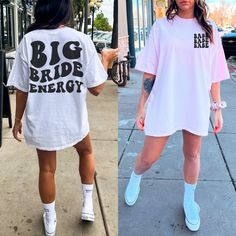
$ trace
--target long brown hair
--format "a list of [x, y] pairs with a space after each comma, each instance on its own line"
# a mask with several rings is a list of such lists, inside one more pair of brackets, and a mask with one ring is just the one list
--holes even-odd
[[[207, 23], [207, 17], [208, 9], [209, 9], [206, 3], [205, 4], [205, 0], [195, 0], [194, 12], [194, 16], [195, 16], [198, 22], [201, 27], [206, 33], [207, 37], [209, 37], [211, 43], [214, 43], [213, 36], [213, 32], [212, 27], [211, 25]], [[170, 0], [170, 4], [166, 12], [167, 19], [169, 20], [173, 20], [173, 19], [178, 12], [178, 7], [175, 0]]]

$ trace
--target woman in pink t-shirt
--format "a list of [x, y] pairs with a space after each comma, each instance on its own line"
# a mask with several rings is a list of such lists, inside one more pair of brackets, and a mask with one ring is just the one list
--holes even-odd
[[[211, 20], [207, 20], [207, 15], [206, 4], [204, 0], [172, 0], [165, 17], [156, 21], [153, 26], [150, 33], [148, 42], [138, 58], [136, 66], [137, 70], [144, 72], [142, 89], [137, 111], [136, 123], [139, 129], [145, 131], [145, 137], [144, 146], [141, 152], [136, 159], [135, 167], [125, 193], [125, 201], [130, 206], [135, 204], [139, 194], [141, 177], [143, 173], [149, 169], [159, 158], [170, 136], [180, 129], [183, 133], [184, 171], [185, 190], [183, 204], [185, 215], [185, 221], [188, 228], [192, 231], [197, 231], [200, 226], [200, 208], [194, 199], [194, 194], [200, 170], [200, 151], [202, 136], [208, 136], [210, 110], [213, 110], [214, 124], [214, 132], [217, 133], [222, 129], [223, 122], [221, 109], [227, 105], [221, 101], [220, 90], [220, 81], [230, 78], [225, 58], [221, 41], [215, 23]], [[210, 101], [210, 93], [212, 98], [212, 104]]]

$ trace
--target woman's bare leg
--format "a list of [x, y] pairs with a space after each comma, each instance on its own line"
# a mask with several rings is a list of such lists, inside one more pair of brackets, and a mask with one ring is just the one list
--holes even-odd
[[79, 155], [80, 159], [79, 170], [81, 178], [83, 193], [83, 207], [81, 217], [82, 220], [90, 221], [94, 221], [93, 201], [92, 196], [93, 190], [93, 186], [95, 170], [95, 163], [90, 136], [89, 133], [83, 140], [75, 145], [74, 146], [76, 149]]
[[185, 158], [184, 163], [184, 180], [185, 178], [184, 189], [185, 187], [183, 205], [185, 214], [185, 218], [186, 226], [192, 231], [197, 231], [200, 226], [200, 217], [199, 213], [200, 209], [199, 205], [195, 202], [195, 191], [197, 184], [198, 179], [200, 170], [200, 156], [201, 140], [201, 136], [195, 135], [183, 129], [183, 150]]
[[155, 162], [159, 159], [162, 152], [164, 148], [169, 136], [165, 137], [157, 137], [145, 136], [144, 146], [141, 152], [138, 156], [136, 160], [134, 171], [132, 173], [127, 187], [125, 193], [125, 200], [126, 204], [130, 206], [134, 205], [138, 197], [140, 190], [140, 186], [141, 178], [142, 174], [150, 168], [153, 164]]
[[80, 158], [79, 169], [80, 174], [81, 178], [81, 182], [84, 184], [93, 184], [94, 180], [95, 168], [95, 163], [90, 136], [89, 133], [83, 140], [75, 145], [74, 146], [76, 149], [78, 153]]
[[168, 140], [169, 136], [163, 137], [156, 137], [146, 136], [144, 141], [144, 145], [142, 150], [138, 156], [136, 160], [134, 171], [135, 173], [139, 175], [144, 173], [146, 171], [159, 159], [164, 148]]
[[56, 192], [55, 187], [55, 179], [54, 179], [56, 168], [56, 151], [45, 151], [39, 150], [37, 149], [38, 158], [39, 166], [39, 191], [42, 202], [46, 204], [52, 203], [55, 199]]
[[202, 137], [200, 136], [195, 135], [185, 130], [183, 130], [183, 151], [185, 159], [184, 162], [184, 176], [185, 182], [190, 183], [188, 184], [193, 184], [197, 183], [198, 178], [200, 170], [200, 157], [201, 141]]

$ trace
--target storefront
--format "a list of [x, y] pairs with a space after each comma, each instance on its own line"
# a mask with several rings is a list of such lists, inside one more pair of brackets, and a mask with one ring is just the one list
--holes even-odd
[[146, 41], [152, 25], [155, 20], [164, 16], [166, 8], [167, 8], [168, 4], [168, 0], [132, 0], [133, 2], [133, 15], [134, 33], [135, 49], [136, 51], [140, 51], [144, 46]]
[[30, 4], [30, 1], [14, 0], [10, 1], [0, 1], [0, 14], [0, 36], [1, 34], [0, 43], [0, 49], [5, 49], [6, 51], [10, 51], [15, 49], [17, 47], [19, 42], [22, 38], [25, 32], [27, 27], [31, 24], [32, 18], [32, 4]]

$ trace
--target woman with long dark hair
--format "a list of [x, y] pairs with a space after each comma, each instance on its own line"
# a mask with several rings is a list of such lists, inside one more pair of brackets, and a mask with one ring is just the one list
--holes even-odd
[[[216, 24], [211, 20], [207, 19], [207, 6], [204, 0], [171, 0], [165, 17], [156, 21], [151, 30], [148, 42], [139, 57], [136, 66], [137, 70], [144, 72], [142, 89], [137, 112], [136, 123], [139, 129], [145, 131], [145, 137], [144, 146], [141, 152], [137, 157], [134, 170], [131, 175], [125, 194], [125, 200], [128, 205], [132, 206], [136, 201], [139, 195], [141, 178], [143, 173], [149, 169], [159, 158], [167, 142], [169, 137], [177, 131], [182, 129], [183, 137], [184, 169], [184, 182], [185, 189], [184, 193], [183, 206], [185, 214], [185, 222], [190, 231], [197, 231], [200, 226], [200, 208], [194, 198], [194, 194], [198, 179], [200, 168], [200, 151], [202, 136], [208, 136], [210, 110], [212, 110], [214, 119], [214, 132], [217, 133], [222, 129], [223, 122], [221, 109], [226, 106], [225, 102], [221, 101], [220, 90], [220, 81], [230, 78], [226, 62], [220, 37], [218, 33]], [[210, 101], [210, 95], [211, 93], [212, 103]]]
[[93, 43], [90, 38], [86, 35], [66, 26], [72, 16], [72, 8], [70, 0], [38, 0], [35, 9], [35, 22], [28, 28], [28, 32], [22, 40], [18, 48], [14, 65], [9, 78], [8, 85], [12, 85], [17, 88], [16, 97], [16, 106], [15, 121], [13, 132], [14, 138], [21, 142], [19, 135], [22, 131], [22, 118], [24, 113], [24, 136], [27, 144], [31, 145], [37, 149], [39, 165], [39, 191], [44, 210], [43, 219], [46, 235], [55, 236], [56, 228], [55, 191], [55, 184], [54, 177], [56, 169], [56, 151], [73, 146], [75, 147], [80, 157], [80, 173], [83, 191], [83, 206], [81, 218], [84, 220], [94, 221], [94, 217], [92, 196], [95, 166], [94, 159], [89, 132], [89, 127], [86, 103], [86, 93], [88, 91], [94, 95], [98, 95], [102, 90], [107, 79], [107, 71], [109, 63], [117, 58], [117, 50], [106, 51], [102, 52], [102, 64], [98, 56]]

